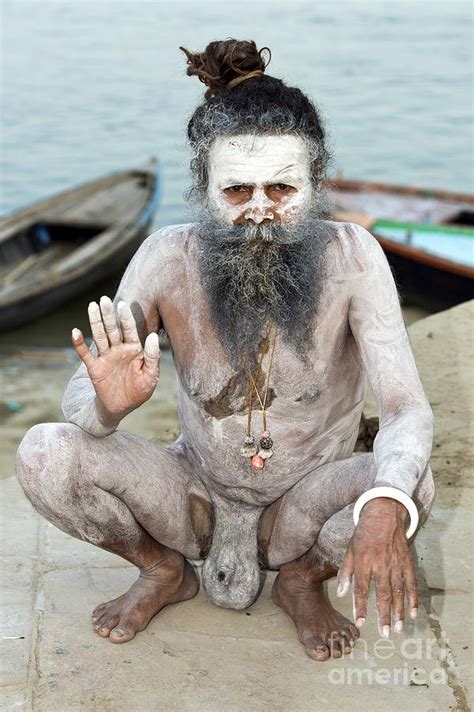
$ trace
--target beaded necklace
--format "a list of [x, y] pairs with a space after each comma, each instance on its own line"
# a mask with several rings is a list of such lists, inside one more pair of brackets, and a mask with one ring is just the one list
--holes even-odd
[[[274, 333], [267, 375], [264, 390], [263, 401], [258, 389], [257, 384], [265, 355], [268, 353], [272, 326], [270, 325], [265, 336], [254, 376], [252, 374], [245, 360], [241, 346], [240, 348], [240, 354], [248, 379], [248, 389], [247, 400], [248, 404], [247, 431], [239, 454], [246, 458], [250, 458], [250, 466], [253, 470], [258, 471], [264, 468], [266, 460], [270, 458], [273, 454], [273, 442], [267, 429], [266, 412], [266, 407], [270, 377], [273, 361], [276, 338], [276, 332]], [[262, 419], [262, 432], [259, 440], [258, 447], [255, 439], [251, 431], [251, 426], [254, 391], [256, 394], [261, 407]]]

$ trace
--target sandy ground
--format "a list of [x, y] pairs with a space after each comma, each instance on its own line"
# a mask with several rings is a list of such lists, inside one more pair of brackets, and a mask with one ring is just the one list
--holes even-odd
[[[15, 449], [26, 428], [36, 423], [61, 419], [59, 405], [64, 387], [77, 362], [68, 349], [45, 353], [24, 351], [2, 359], [3, 384], [0, 417], [2, 431], [1, 474], [3, 565], [1, 601], [3, 620], [1, 645], [3, 649], [2, 710], [121, 712], [150, 711], [231, 712], [271, 709], [279, 712], [335, 710], [347, 705], [352, 710], [468, 710], [472, 686], [472, 592], [473, 510], [472, 491], [473, 417], [472, 328], [474, 301], [414, 323], [409, 332], [420, 374], [435, 414], [435, 439], [431, 463], [437, 484], [437, 499], [431, 518], [417, 539], [418, 577], [423, 603], [417, 625], [409, 624], [402, 635], [385, 642], [378, 639], [373, 604], [363, 638], [348, 659], [319, 664], [307, 659], [290, 622], [271, 602], [269, 594], [274, 574], [268, 574], [260, 599], [246, 612], [223, 610], [211, 605], [202, 591], [193, 601], [166, 608], [135, 640], [119, 647], [95, 636], [90, 625], [90, 612], [97, 603], [122, 593], [135, 578], [135, 570], [120, 559], [67, 536], [36, 515], [11, 476]], [[120, 427], [166, 443], [178, 435], [174, 389], [175, 376], [170, 352], [163, 352], [160, 385], [149, 403], [123, 421]], [[367, 422], [375, 422], [377, 413], [369, 397], [365, 411]], [[336, 605], [350, 617], [350, 600]], [[328, 587], [334, 602], [333, 582]]]

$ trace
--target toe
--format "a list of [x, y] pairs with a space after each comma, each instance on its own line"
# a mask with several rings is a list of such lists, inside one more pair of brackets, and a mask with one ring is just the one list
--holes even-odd
[[330, 653], [328, 646], [320, 639], [315, 638], [311, 640], [308, 640], [305, 645], [305, 651], [308, 656], [314, 660], [319, 661], [323, 661], [329, 659]]
[[361, 634], [356, 634], [355, 636], [352, 630], [353, 629], [349, 629], [345, 631], [345, 636], [344, 636], [351, 648], [352, 649], [355, 645]]
[[102, 617], [105, 611], [105, 609], [103, 608], [97, 608], [92, 614], [92, 622], [95, 623]]
[[358, 639], [360, 636], [360, 631], [355, 625], [351, 624], [347, 627], [347, 631], [350, 636], [354, 641]]
[[344, 630], [340, 632], [340, 645], [342, 653], [345, 654], [350, 653], [352, 650], [353, 641], [350, 632]]
[[97, 634], [101, 637], [105, 638], [109, 636], [110, 632], [113, 627], [113, 624], [105, 624], [101, 626], [99, 625], [94, 626], [94, 629]]
[[128, 641], [132, 639], [136, 634], [136, 630], [129, 624], [124, 623], [120, 623], [110, 631], [109, 639], [115, 643], [123, 643]]
[[97, 630], [111, 618], [110, 613], [107, 611], [103, 611], [102, 613], [95, 617], [94, 621], [93, 619], [94, 629], [96, 629]]
[[92, 616], [93, 620], [96, 619], [104, 612], [106, 605], [107, 604], [103, 603], [97, 606], [92, 612]]
[[119, 615], [112, 615], [108, 612], [105, 612], [97, 619], [93, 627], [95, 631], [99, 636], [104, 637], [108, 637], [112, 629], [118, 624], [119, 620]]
[[341, 648], [341, 644], [339, 635], [335, 633], [328, 637], [327, 642], [331, 657], [336, 658], [340, 658], [342, 655]]

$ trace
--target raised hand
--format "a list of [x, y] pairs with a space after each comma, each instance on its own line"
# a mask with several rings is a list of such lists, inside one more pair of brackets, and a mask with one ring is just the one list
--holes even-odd
[[142, 348], [135, 321], [129, 305], [120, 301], [117, 306], [118, 323], [114, 311], [114, 307], [109, 297], [103, 296], [100, 300], [100, 306], [95, 301], [89, 304], [88, 313], [92, 334], [97, 350], [97, 356], [93, 355], [85, 342], [82, 332], [76, 328], [72, 330], [72, 342], [76, 352], [85, 365], [96, 392], [99, 411], [104, 421], [118, 421], [151, 397], [159, 377], [159, 366], [160, 352], [158, 335], [153, 332], [148, 335]]
[[405, 596], [407, 600], [408, 613], [411, 619], [416, 618], [418, 610], [418, 597], [414, 564], [405, 533], [407, 511], [404, 506], [397, 501], [385, 498], [378, 498], [367, 503], [362, 510], [361, 516], [338, 573], [338, 582], [337, 595], [340, 597], [346, 594], [353, 578], [354, 619], [357, 627], [361, 628], [367, 618], [367, 603], [371, 579], [375, 581], [378, 616], [378, 626], [380, 635], [388, 637], [392, 628], [396, 633], [403, 630], [405, 611]]

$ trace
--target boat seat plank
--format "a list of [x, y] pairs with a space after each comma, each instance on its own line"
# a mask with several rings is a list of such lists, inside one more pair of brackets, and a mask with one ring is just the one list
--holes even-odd
[[[73, 251], [74, 247], [66, 244], [54, 244], [42, 253], [34, 254], [30, 255], [14, 266], [0, 271], [0, 285], [2, 289], [12, 287], [17, 288], [26, 281], [31, 278], [29, 272], [34, 271], [35, 281], [40, 280], [42, 275], [50, 269], [55, 264], [57, 260]], [[16, 284], [12, 284], [11, 273]]]
[[30, 254], [22, 261], [16, 264], [14, 267], [4, 274], [0, 275], [0, 283], [4, 286], [11, 284], [15, 280], [21, 276], [29, 269], [36, 264], [36, 255]]

